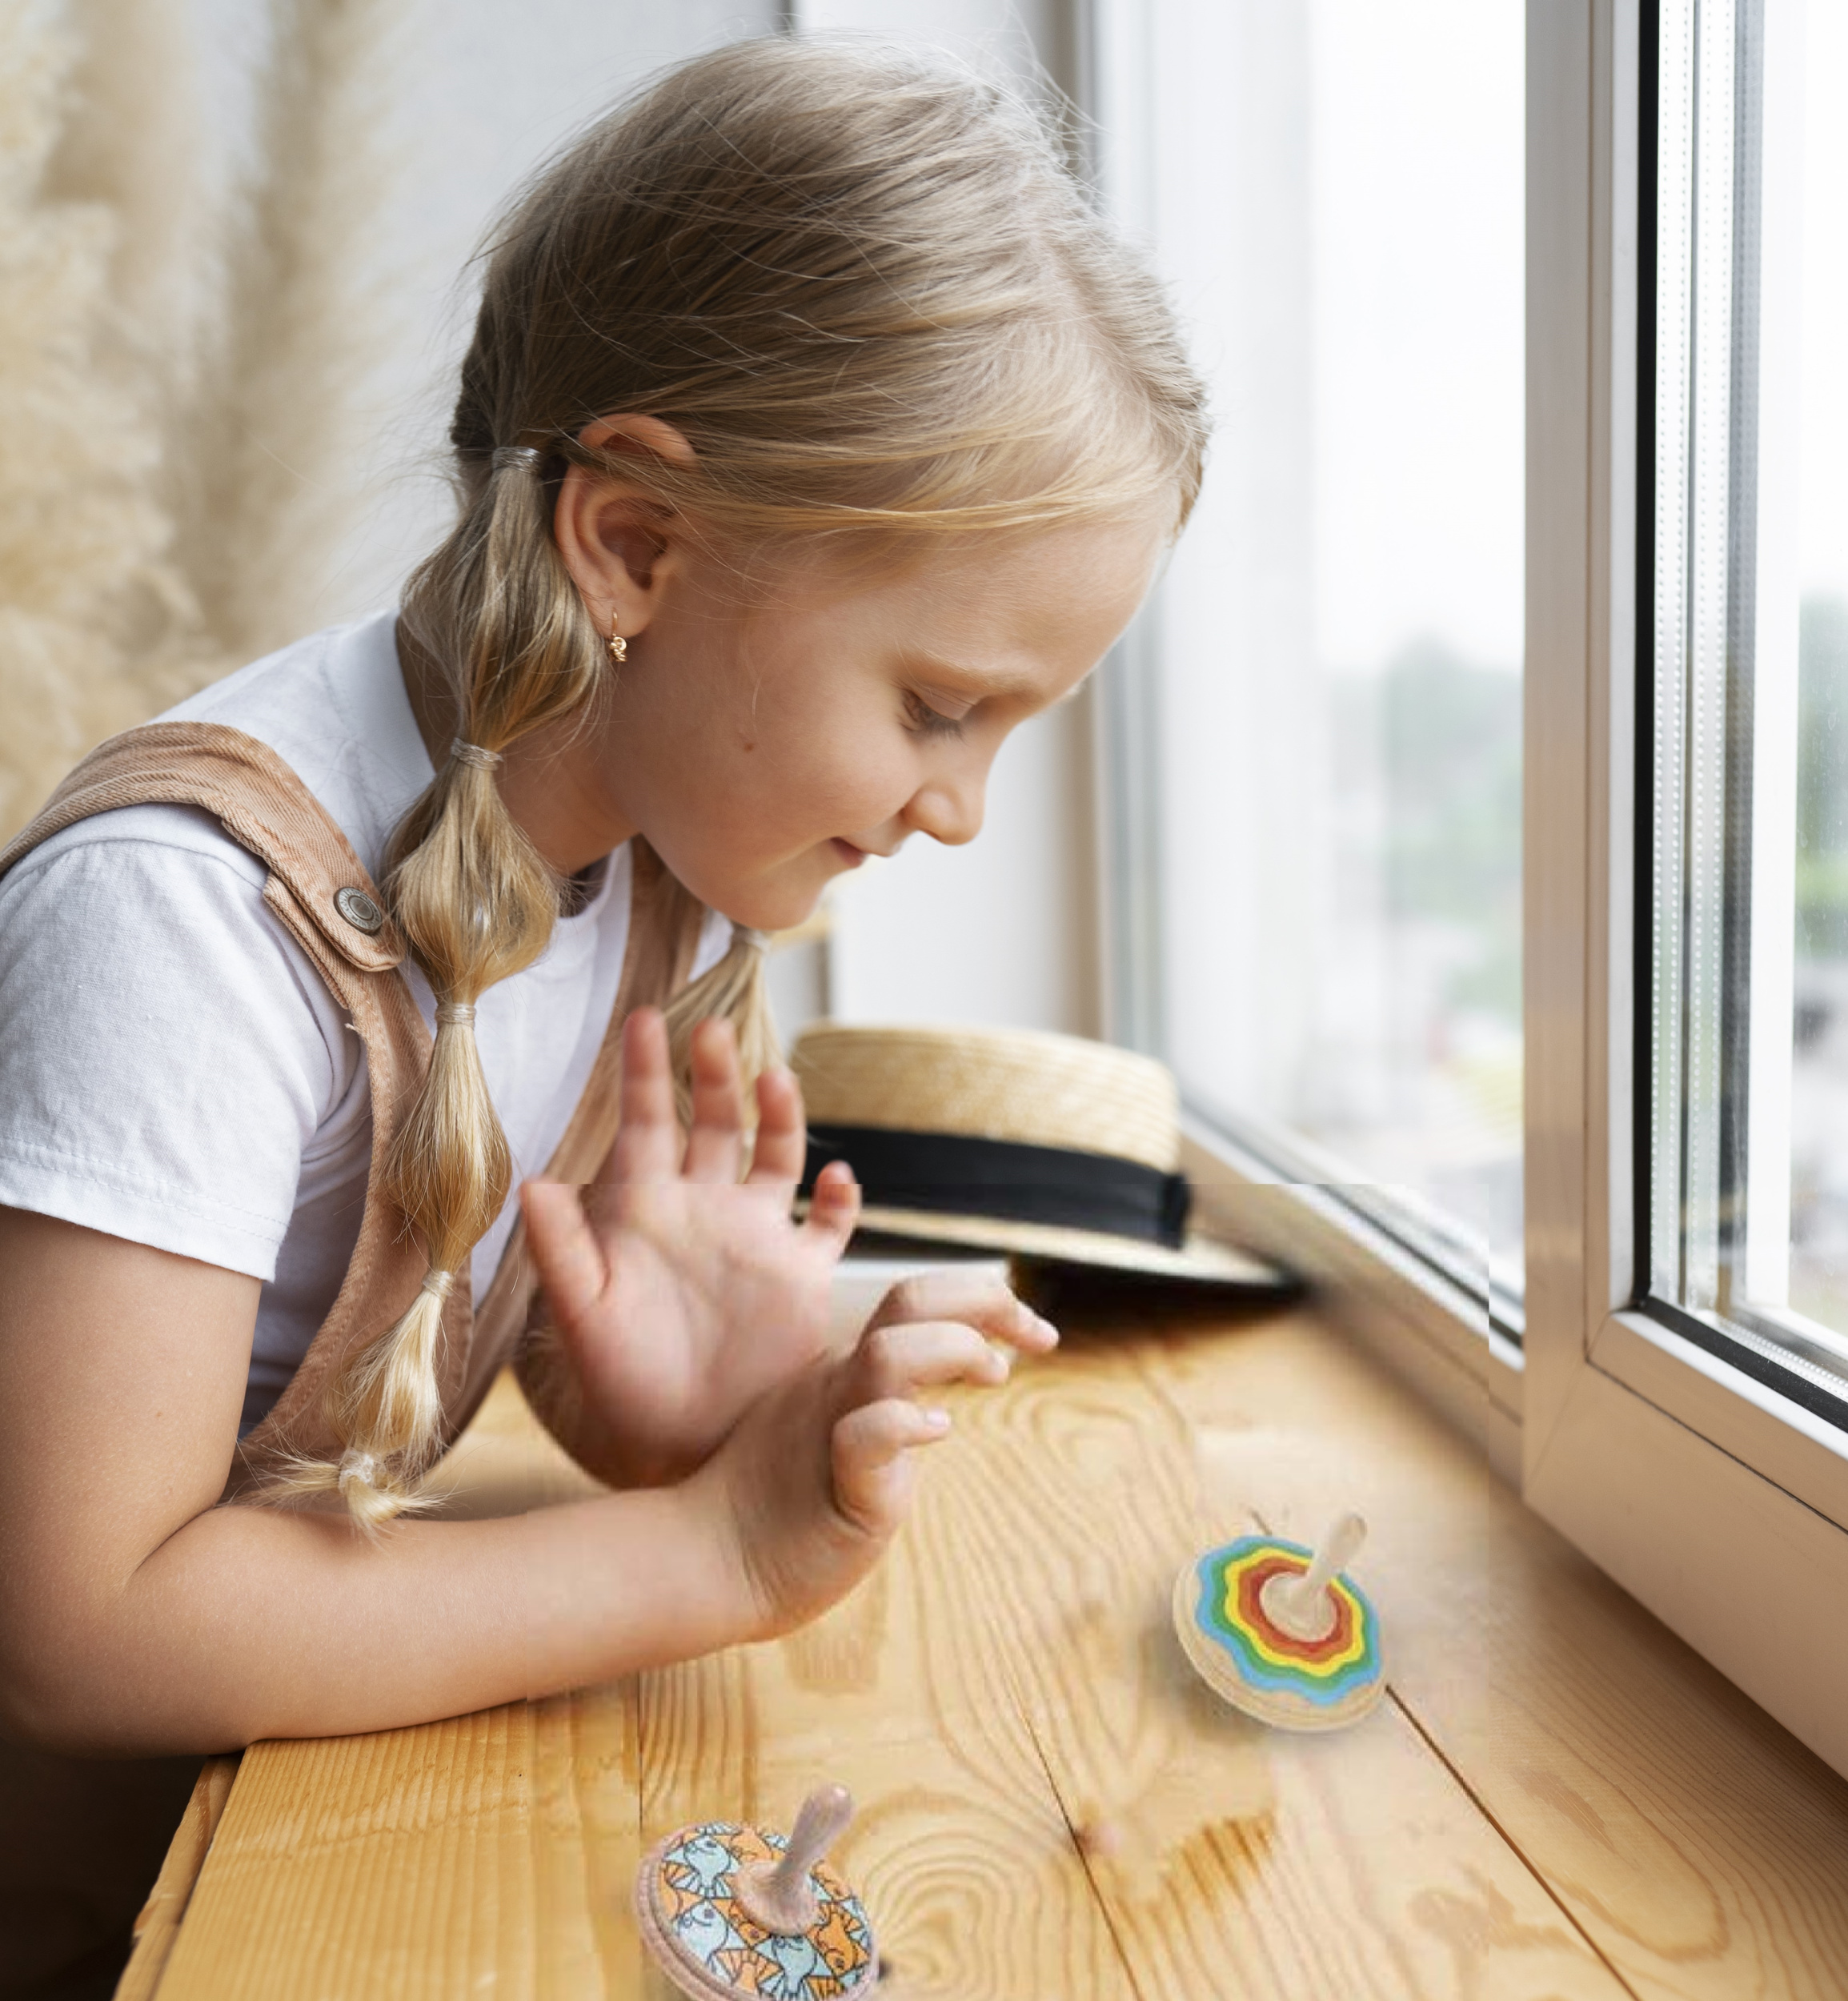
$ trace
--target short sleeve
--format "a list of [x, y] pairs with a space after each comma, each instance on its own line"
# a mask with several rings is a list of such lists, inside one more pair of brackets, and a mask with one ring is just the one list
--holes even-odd
[[704, 913], [688, 976], [689, 982], [698, 979], [720, 963], [729, 950], [736, 930], [732, 920], [718, 911], [709, 908]]
[[294, 1209], [303, 1156], [329, 1111], [350, 1094], [363, 1058], [339, 1007], [310, 961], [263, 902], [264, 866], [231, 841], [212, 816], [188, 808], [152, 806], [100, 816], [57, 835], [0, 880], [0, 1201], [268, 1280]]

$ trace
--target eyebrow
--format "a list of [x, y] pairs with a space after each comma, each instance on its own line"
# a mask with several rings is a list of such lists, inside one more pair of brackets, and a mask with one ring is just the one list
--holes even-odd
[[[972, 668], [942, 657], [909, 650], [903, 656], [906, 669], [928, 679], [935, 675], [948, 676], [951, 683], [976, 690], [979, 700], [1014, 696], [1030, 699], [1035, 692], [1029, 680]], [[944, 692], [952, 692], [946, 685]]]

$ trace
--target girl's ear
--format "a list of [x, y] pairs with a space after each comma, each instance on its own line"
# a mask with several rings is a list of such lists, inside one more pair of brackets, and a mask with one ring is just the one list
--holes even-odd
[[651, 495], [643, 466], [651, 459], [690, 466], [696, 455], [684, 434], [660, 419], [640, 414], [602, 417], [580, 431], [579, 443], [613, 458], [633, 458], [640, 475], [632, 486], [616, 475], [594, 472], [575, 463], [567, 466], [555, 509], [555, 536], [560, 555], [600, 630], [615, 628], [627, 639], [643, 631], [655, 615], [667, 579], [676, 566], [682, 543], [674, 512]]

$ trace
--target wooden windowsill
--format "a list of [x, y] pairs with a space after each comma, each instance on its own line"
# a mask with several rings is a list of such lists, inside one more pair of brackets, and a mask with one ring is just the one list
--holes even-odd
[[[1060, 1355], [959, 1408], [957, 1435], [933, 1457], [916, 1522], [880, 1573], [824, 1620], [788, 1639], [563, 1698], [367, 1738], [257, 1745], [244, 1756], [164, 1963], [142, 1962], [137, 1994], [168, 2001], [411, 2001], [483, 1992], [653, 1997], [627, 1911], [643, 1846], [689, 1819], [748, 1816], [786, 1825], [804, 1791], [824, 1777], [848, 1784], [860, 1812], [839, 1855], [879, 1925], [893, 2001], [1365, 1997], [1840, 1997], [1848, 1981], [1848, 1787], [1527, 1510], [1461, 1439], [1320, 1312], [1301, 1310], [1074, 1329]], [[1392, 1699], [1356, 1729], [1321, 1739], [1270, 1734], [1224, 1710], [1193, 1681], [1166, 1626], [1169, 1586], [1190, 1553], [1256, 1523], [1307, 1537], [1352, 1505], [1373, 1530], [1357, 1570], [1381, 1609]], [[503, 1386], [455, 1460], [474, 1505], [505, 1508], [558, 1495], [578, 1481]]]

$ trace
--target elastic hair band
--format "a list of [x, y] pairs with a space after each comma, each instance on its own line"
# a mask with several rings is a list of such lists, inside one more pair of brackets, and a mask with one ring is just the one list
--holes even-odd
[[514, 445], [495, 447], [491, 456], [491, 469], [495, 472], [514, 469], [537, 470], [544, 455], [538, 449], [529, 446]]
[[501, 761], [501, 754], [456, 737], [451, 741], [450, 753], [452, 760], [479, 769], [491, 770]]
[[419, 1290], [432, 1295], [440, 1301], [447, 1299], [455, 1284], [455, 1273], [448, 1270], [432, 1269], [425, 1276]]
[[339, 1464], [337, 1482], [339, 1490], [343, 1493], [349, 1482], [355, 1481], [366, 1486], [375, 1486], [378, 1470], [378, 1462], [373, 1455], [349, 1447], [343, 1454]]
[[436, 1021], [439, 1026], [451, 1025], [472, 1027], [475, 1019], [475, 1006], [473, 1003], [448, 1002], [438, 1005], [436, 1011]]
[[770, 948], [771, 940], [769, 934], [761, 930], [747, 927], [735, 927], [735, 935], [737, 940], [761, 953], [767, 953]]

